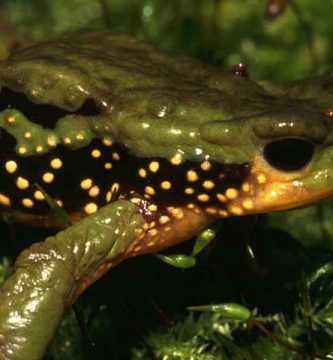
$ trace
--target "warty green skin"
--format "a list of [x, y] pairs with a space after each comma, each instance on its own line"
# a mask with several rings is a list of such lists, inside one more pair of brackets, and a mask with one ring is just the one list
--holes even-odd
[[67, 229], [22, 252], [15, 264], [15, 272], [5, 283], [1, 290], [0, 297], [0, 360], [33, 360], [42, 359], [62, 320], [65, 310], [72, 304], [81, 288], [85, 288], [84, 280], [88, 278], [102, 266], [112, 266], [123, 253], [132, 247], [137, 236], [136, 231], [144, 222], [143, 218], [137, 211], [135, 205], [125, 201], [116, 201]]
[[[46, 139], [47, 135], [54, 135], [59, 143], [70, 148], [81, 148], [93, 139], [108, 136], [137, 156], [170, 158], [179, 151], [185, 159], [199, 161], [208, 156], [213, 160], [229, 163], [239, 163], [251, 161], [269, 139], [286, 134], [290, 136], [305, 136], [314, 141], [331, 143], [331, 139], [327, 139], [327, 134], [331, 132], [332, 122], [328, 122], [322, 110], [331, 107], [332, 98], [333, 77], [320, 77], [280, 87], [267, 83], [260, 85], [248, 78], [220, 72], [215, 68], [187, 58], [171, 56], [158, 52], [148, 45], [126, 36], [98, 32], [73, 35], [17, 52], [0, 65], [0, 84], [24, 93], [34, 102], [54, 105], [69, 111], [77, 111], [87, 98], [94, 99], [102, 111], [102, 115], [88, 118], [70, 115], [58, 121], [55, 130], [46, 130], [24, 118], [16, 130], [3, 121], [11, 114], [21, 115], [10, 109], [2, 113], [0, 124], [17, 139], [17, 147], [27, 146], [26, 156], [34, 154], [37, 145], [43, 145], [45, 153], [49, 150]], [[38, 135], [34, 141], [24, 139], [23, 134], [28, 125]], [[77, 134], [85, 135], [83, 141], [76, 141]], [[65, 136], [71, 138], [71, 145], [64, 142]], [[281, 129], [280, 122], [287, 122]]]

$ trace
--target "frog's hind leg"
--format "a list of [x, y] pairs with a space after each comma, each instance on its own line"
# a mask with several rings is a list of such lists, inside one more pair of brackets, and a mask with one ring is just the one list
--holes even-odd
[[30, 248], [22, 252], [15, 265], [15, 272], [5, 283], [1, 290], [0, 297], [0, 360], [7, 360], [12, 359], [19, 360], [36, 360], [42, 358], [61, 323], [65, 310], [72, 304], [82, 291], [114, 264], [124, 257], [126, 252], [132, 247], [142, 231], [145, 221], [135, 205], [127, 201], [120, 200], [106, 206], [97, 212], [54, 236], [47, 239], [43, 242], [35, 244]]

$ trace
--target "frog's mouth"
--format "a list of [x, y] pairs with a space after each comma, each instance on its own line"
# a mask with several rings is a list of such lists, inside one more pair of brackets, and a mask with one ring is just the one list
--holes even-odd
[[[304, 179], [304, 173], [306, 173], [306, 169], [301, 172], [285, 173], [275, 170], [268, 166], [263, 159], [258, 157], [253, 164], [250, 176], [247, 180], [247, 191], [242, 193], [238, 201], [245, 205], [247, 201], [251, 201], [252, 206], [246, 210], [246, 214], [263, 213], [285, 210], [302, 207], [310, 204], [327, 197], [333, 195], [333, 186], [324, 186], [310, 187]], [[313, 177], [319, 176], [319, 171]], [[321, 173], [322, 177], [328, 176]]]

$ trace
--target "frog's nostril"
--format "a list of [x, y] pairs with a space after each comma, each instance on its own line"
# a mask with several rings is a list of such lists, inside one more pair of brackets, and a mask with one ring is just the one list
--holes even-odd
[[53, 105], [45, 104], [37, 104], [29, 100], [25, 94], [19, 92], [15, 92], [6, 87], [2, 87], [0, 95], [0, 111], [8, 109], [15, 109], [19, 111], [27, 117], [31, 121], [39, 124], [46, 128], [54, 128], [57, 121], [64, 116], [72, 114], [77, 114], [85, 116], [95, 116], [101, 113], [97, 107], [93, 99], [87, 99], [81, 108], [74, 112], [70, 112]]
[[311, 160], [313, 156], [314, 148], [314, 144], [306, 139], [290, 138], [286, 138], [284, 139], [276, 140], [267, 144], [264, 148], [263, 155], [266, 161], [273, 167], [279, 170], [286, 171], [296, 171], [301, 169], [307, 165]]

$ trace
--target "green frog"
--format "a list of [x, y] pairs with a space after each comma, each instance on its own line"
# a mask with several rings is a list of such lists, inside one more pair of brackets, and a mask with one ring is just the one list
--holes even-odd
[[[110, 268], [126, 258], [158, 251], [193, 237], [217, 218], [261, 213], [303, 206], [333, 194], [332, 168], [333, 78], [328, 76], [285, 84], [258, 83], [250, 79], [245, 68], [239, 64], [229, 73], [184, 57], [167, 55], [142, 42], [125, 35], [105, 32], [68, 34], [56, 40], [17, 51], [0, 64], [0, 208], [12, 221], [37, 226], [65, 229], [64, 224], [49, 207], [47, 193], [68, 214], [73, 225], [67, 229], [24, 252], [16, 264], [17, 271], [6, 283], [0, 297], [0, 346], [2, 359], [41, 359], [61, 320], [65, 308], [71, 305], [80, 294]], [[39, 339], [42, 331], [45, 339]]]

